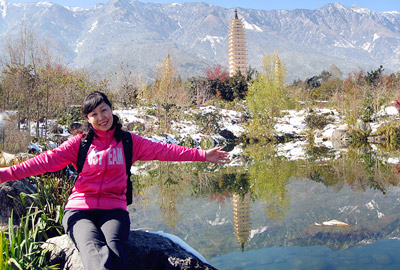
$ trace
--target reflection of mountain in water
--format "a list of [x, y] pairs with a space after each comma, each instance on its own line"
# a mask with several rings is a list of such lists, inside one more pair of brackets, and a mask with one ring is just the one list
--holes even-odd
[[[345, 249], [355, 246], [365, 245], [381, 239], [394, 238], [400, 238], [400, 203], [399, 199], [400, 188], [393, 188], [385, 195], [377, 191], [354, 192], [349, 188], [344, 188], [339, 192], [334, 192], [322, 185], [311, 181], [292, 181], [290, 187], [291, 209], [281, 221], [269, 221], [269, 228], [265, 233], [256, 235], [248, 244], [248, 248], [255, 248], [279, 246], [300, 246], [323, 245], [335, 249]], [[331, 219], [335, 219], [346, 222], [350, 226], [316, 226], [316, 222], [320, 223]], [[261, 217], [253, 218], [253, 227], [262, 227], [265, 223]]]
[[[384, 195], [378, 191], [369, 190], [364, 192], [355, 192], [349, 188], [344, 188], [338, 192], [326, 187], [322, 184], [307, 180], [293, 180], [287, 187], [290, 199], [290, 208], [282, 219], [270, 219], [266, 216], [265, 203], [257, 200], [251, 203], [251, 211], [246, 212], [244, 222], [239, 224], [235, 219], [235, 211], [239, 216], [239, 210], [232, 211], [233, 199], [228, 199], [222, 204], [215, 201], [210, 202], [208, 198], [195, 198], [188, 196], [182, 199], [178, 209], [181, 218], [176, 226], [175, 233], [207, 258], [213, 257], [220, 254], [226, 254], [240, 249], [238, 242], [245, 243], [246, 251], [267, 247], [292, 246], [305, 246], [324, 245], [334, 249], [346, 249], [351, 247], [369, 244], [378, 240], [392, 238], [400, 238], [400, 202], [399, 198], [400, 188], [392, 188]], [[156, 231], [158, 230], [169, 231], [167, 225], [163, 225], [162, 214], [156, 199], [159, 195], [159, 189], [150, 189], [146, 196], [148, 202], [143, 205], [135, 204], [136, 212], [132, 213], [132, 228], [145, 228]], [[315, 227], [313, 223], [320, 222], [336, 219], [347, 223], [351, 226], [341, 227]]]
[[304, 230], [304, 234], [297, 238], [291, 240], [291, 245], [296, 246], [304, 246], [321, 245], [328, 246], [334, 249], [343, 249], [348, 248], [354, 245], [363, 241], [372, 240], [372, 239], [376, 240], [375, 236], [373, 232], [367, 229], [357, 225], [340, 226], [334, 225], [326, 226], [322, 226], [313, 224]]

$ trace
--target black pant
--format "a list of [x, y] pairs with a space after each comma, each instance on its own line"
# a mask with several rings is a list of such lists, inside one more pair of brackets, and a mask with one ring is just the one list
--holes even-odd
[[62, 223], [64, 228], [75, 244], [81, 255], [82, 261], [85, 269], [90, 270], [114, 269], [123, 270], [128, 269], [124, 248], [129, 236], [130, 224], [129, 213], [121, 209], [107, 210], [91, 210], [65, 209]]

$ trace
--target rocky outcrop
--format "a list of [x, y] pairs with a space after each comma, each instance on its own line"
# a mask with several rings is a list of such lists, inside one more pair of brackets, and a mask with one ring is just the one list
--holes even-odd
[[[213, 270], [215, 268], [204, 262], [197, 257], [169, 239], [160, 235], [143, 231], [131, 231], [126, 250], [128, 263], [130, 269], [141, 270], [156, 270], [163, 269], [167, 270], [178, 269], [184, 270], [195, 269]], [[51, 249], [50, 260], [51, 264], [58, 264], [60, 269], [69, 270], [84, 270], [79, 253], [70, 239], [67, 235], [61, 236], [49, 239], [42, 247]]]
[[[26, 210], [18, 200], [16, 200], [20, 195], [22, 193], [31, 194], [36, 193], [36, 188], [31, 184], [27, 178], [17, 181], [9, 181], [4, 183], [0, 185], [0, 226], [5, 226], [8, 224], [8, 220], [13, 211], [13, 223], [16, 224], [19, 222], [19, 218], [25, 214]], [[27, 203], [29, 206], [30, 204], [28, 201]]]

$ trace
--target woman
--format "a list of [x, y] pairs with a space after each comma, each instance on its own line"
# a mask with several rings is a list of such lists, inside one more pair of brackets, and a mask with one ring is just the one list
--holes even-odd
[[[3, 182], [60, 170], [71, 163], [76, 166], [81, 138], [93, 138], [83, 168], [76, 181], [74, 187], [66, 205], [63, 220], [63, 225], [65, 230], [74, 242], [80, 252], [85, 269], [128, 269], [126, 258], [124, 254], [124, 246], [128, 238], [130, 229], [130, 222], [126, 199], [127, 179], [125, 160], [123, 156], [123, 148], [121, 140], [122, 132], [118, 117], [112, 114], [112, 106], [106, 95], [97, 91], [91, 93], [83, 99], [82, 111], [87, 121], [83, 134], [76, 135], [56, 148], [19, 164], [9, 167], [0, 169], [0, 181]], [[156, 143], [131, 133], [133, 143], [132, 156], [132, 164], [137, 160], [184, 161], [205, 161], [217, 163], [223, 163], [229, 159], [229, 154], [216, 148], [204, 151], [170, 144]]]

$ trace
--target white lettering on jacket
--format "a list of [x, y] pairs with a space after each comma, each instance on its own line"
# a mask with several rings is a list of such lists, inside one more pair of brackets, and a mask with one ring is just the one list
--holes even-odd
[[117, 165], [123, 164], [123, 158], [122, 149], [120, 148], [111, 148], [108, 154], [108, 164], [110, 165], [119, 164]]
[[88, 155], [88, 164], [91, 165], [98, 165], [96, 164], [102, 165], [102, 154], [101, 150], [99, 153], [96, 149], [92, 149]]
[[[111, 148], [108, 153], [108, 165], [119, 165], [123, 164], [124, 160], [123, 159], [123, 155], [122, 148]], [[102, 165], [102, 159], [104, 152], [105, 151], [97, 151], [96, 149], [92, 149], [88, 155], [88, 164], [91, 165], [98, 165], [96, 164]]]

